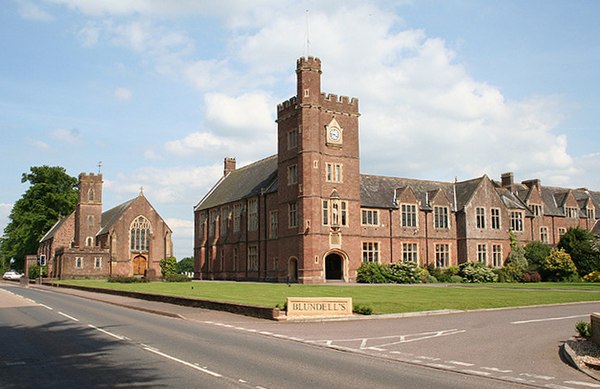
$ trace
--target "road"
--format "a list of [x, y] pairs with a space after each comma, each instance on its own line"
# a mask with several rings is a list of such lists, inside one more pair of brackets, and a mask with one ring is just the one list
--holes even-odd
[[264, 388], [326, 387], [479, 388], [544, 387], [555, 388], [600, 388], [600, 384], [561, 362], [558, 356], [558, 344], [573, 334], [574, 323], [598, 308], [598, 303], [396, 319], [318, 323], [278, 323], [207, 311], [186, 308], [186, 320], [155, 315], [40, 289], [0, 283], [0, 387], [112, 387], [119, 386], [178, 387], [241, 387]]

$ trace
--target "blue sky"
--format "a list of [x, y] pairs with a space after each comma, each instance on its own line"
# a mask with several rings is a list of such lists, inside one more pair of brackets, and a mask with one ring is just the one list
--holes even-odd
[[141, 189], [174, 231], [175, 254], [180, 259], [193, 253], [193, 207], [222, 174], [224, 157], [236, 157], [240, 166], [276, 153], [276, 104], [295, 94], [295, 60], [307, 53], [305, 11], [309, 9], [310, 53], [323, 61], [322, 89], [327, 92], [360, 98], [361, 169], [363, 173], [448, 181], [470, 179], [484, 174], [497, 179], [502, 172], [513, 171], [518, 181], [539, 177], [545, 185], [600, 189], [600, 134], [596, 112], [600, 102], [600, 33], [597, 21], [600, 10], [598, 1], [358, 1], [239, 1], [5, 0], [0, 10], [0, 150], [3, 168], [0, 172], [0, 229], [4, 228], [11, 208], [27, 188], [19, 179], [33, 165], [63, 166], [72, 177], [82, 172], [96, 172], [102, 160], [105, 210], [137, 195]]

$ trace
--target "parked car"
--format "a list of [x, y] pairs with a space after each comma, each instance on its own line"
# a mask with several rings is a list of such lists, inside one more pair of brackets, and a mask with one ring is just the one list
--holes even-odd
[[8, 271], [3, 274], [3, 279], [10, 280], [18, 280], [24, 275], [15, 271]]

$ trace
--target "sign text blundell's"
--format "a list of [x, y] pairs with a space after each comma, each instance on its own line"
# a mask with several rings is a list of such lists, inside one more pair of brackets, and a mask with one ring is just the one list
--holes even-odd
[[288, 298], [287, 311], [288, 317], [293, 317], [306, 316], [313, 317], [320, 316], [318, 317], [339, 316], [352, 315], [352, 298]]

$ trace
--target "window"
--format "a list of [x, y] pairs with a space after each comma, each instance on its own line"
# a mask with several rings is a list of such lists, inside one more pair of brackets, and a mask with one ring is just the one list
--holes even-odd
[[403, 261], [406, 262], [413, 262], [418, 263], [418, 257], [417, 244], [415, 243], [403, 243]]
[[94, 246], [93, 245], [93, 237], [87, 237], [86, 239], [85, 246], [88, 247]]
[[481, 207], [477, 207], [476, 210], [476, 227], [480, 229], [484, 229], [485, 227], [485, 208]]
[[549, 243], [548, 227], [543, 226], [541, 227], [540, 228], [540, 241], [543, 243]]
[[293, 185], [297, 184], [298, 180], [298, 169], [296, 164], [288, 166], [288, 185]]
[[339, 163], [327, 163], [326, 166], [326, 181], [329, 182], [342, 182], [343, 177], [342, 176], [343, 165]]
[[75, 257], [75, 268], [80, 269], [84, 268], [83, 267], [83, 257]]
[[150, 223], [144, 216], [140, 216], [135, 219], [131, 225], [130, 230], [130, 235], [131, 239], [130, 246], [131, 251], [148, 251], [151, 232], [150, 227]]
[[94, 260], [94, 267], [95, 269], [99, 269], [102, 268], [102, 258], [100, 257], [95, 257]]
[[530, 204], [530, 207], [534, 216], [539, 217], [537, 216], [542, 216], [543, 212], [542, 211], [542, 206], [538, 204]]
[[237, 271], [238, 267], [238, 249], [239, 248], [235, 247], [233, 249], [233, 270], [236, 271]]
[[559, 228], [558, 229], [558, 233], [559, 237], [561, 237], [566, 234], [566, 228], [561, 227]]
[[94, 216], [92, 215], [88, 215], [87, 220], [88, 227], [89, 226], [93, 226], [94, 224]]
[[482, 263], [485, 265], [487, 265], [487, 245], [485, 244], [478, 244], [477, 247], [477, 256], [478, 262]]
[[287, 146], [288, 150], [292, 149], [297, 147], [298, 143], [298, 134], [297, 129], [293, 129], [287, 132]]
[[567, 207], [566, 210], [566, 216], [569, 218], [577, 218], [578, 216], [577, 208], [573, 207]]
[[322, 205], [323, 203], [323, 224], [327, 225], [331, 224], [333, 226], [347, 226], [348, 212], [347, 201], [343, 200], [334, 199], [332, 200], [323, 200]]
[[233, 230], [234, 232], [238, 232], [240, 231], [241, 219], [242, 209], [242, 205], [240, 204], [235, 204], [233, 214], [234, 212], [233, 219]]
[[220, 236], [227, 236], [229, 221], [231, 217], [231, 212], [230, 207], [223, 207], [221, 211], [221, 215], [220, 226], [221, 224], [220, 231]]
[[249, 246], [248, 249], [248, 271], [258, 271], [258, 253], [257, 246]]
[[378, 222], [379, 216], [379, 211], [377, 210], [363, 209], [361, 212], [361, 224], [367, 226], [378, 226], [379, 224], [379, 220]]
[[213, 210], [215, 209], [209, 211], [209, 237], [214, 237], [215, 235], [216, 226], [217, 214], [218, 216], [217, 210]]
[[523, 227], [522, 212], [518, 211], [511, 211], [511, 230], [514, 231], [519, 231], [517, 232], [523, 231]]
[[276, 239], [278, 236], [278, 212], [273, 210], [270, 214], [270, 228], [269, 235], [270, 239]]
[[498, 208], [491, 208], [491, 228], [497, 230], [501, 229], [500, 209]]
[[401, 204], [401, 211], [402, 212], [401, 219], [401, 227], [417, 227], [417, 221], [416, 204]]
[[449, 227], [449, 211], [448, 207], [440, 207], [436, 206], [435, 208], [434, 206], [434, 228], [439, 229], [448, 229]]
[[379, 242], [363, 242], [362, 247], [362, 253], [363, 263], [372, 262], [379, 262]]
[[495, 267], [501, 267], [503, 262], [502, 250], [502, 246], [498, 244], [494, 244], [492, 245], [493, 265]]
[[592, 220], [595, 219], [595, 209], [590, 207], [587, 207], [586, 210], [587, 218]]
[[323, 225], [329, 225], [329, 201], [327, 200], [323, 200], [322, 205], [323, 203], [323, 209], [322, 207], [323, 213]]
[[449, 265], [450, 259], [449, 246], [448, 244], [436, 244], [435, 249], [436, 267], [448, 267]]
[[251, 231], [256, 231], [258, 227], [258, 200], [255, 198], [248, 200], [248, 230]]
[[89, 189], [88, 192], [88, 200], [89, 202], [94, 201], [95, 195], [94, 189]]
[[297, 227], [298, 225], [298, 216], [297, 203], [293, 202], [288, 204], [288, 225], [290, 228]]

